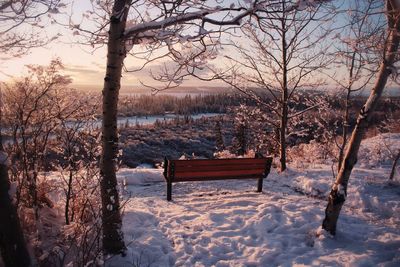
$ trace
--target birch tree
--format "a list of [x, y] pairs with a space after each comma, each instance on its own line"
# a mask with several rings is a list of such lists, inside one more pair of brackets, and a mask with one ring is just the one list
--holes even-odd
[[[116, 176], [116, 167], [118, 150], [117, 112], [119, 92], [125, 57], [129, 54], [133, 54], [143, 61], [143, 66], [156, 60], [165, 59], [171, 59], [178, 63], [178, 68], [166, 76], [159, 76], [160, 80], [169, 84], [180, 84], [183, 79], [175, 79], [181, 71], [190, 68], [197, 68], [204, 63], [205, 56], [210, 55], [208, 47], [215, 47], [216, 43], [222, 32], [233, 26], [239, 26], [242, 20], [254, 14], [257, 10], [266, 9], [276, 1], [249, 1], [239, 2], [239, 5], [232, 4], [224, 5], [219, 1], [199, 1], [195, 0], [175, 1], [116, 0], [112, 1], [98, 1], [97, 9], [86, 14], [89, 19], [100, 23], [95, 31], [87, 30], [76, 24], [71, 25], [77, 35], [81, 34], [89, 37], [89, 43], [93, 45], [107, 43], [107, 65], [103, 89], [102, 155], [100, 164], [102, 204], [103, 236], [103, 249], [106, 254], [113, 254], [124, 253], [125, 247], [121, 230], [121, 218]], [[184, 44], [193, 46], [190, 53], [184, 53], [183, 48]], [[92, 16], [97, 17], [95, 21]]]
[[373, 112], [379, 104], [379, 100], [387, 83], [390, 75], [396, 75], [396, 68], [395, 64], [399, 57], [400, 29], [400, 3], [396, 0], [386, 0], [384, 11], [387, 21], [386, 32], [382, 49], [379, 69], [376, 75], [375, 81], [370, 94], [365, 104], [361, 109], [354, 129], [352, 133], [342, 161], [340, 170], [337, 175], [328, 199], [328, 204], [325, 211], [325, 217], [321, 227], [333, 235], [335, 235], [337, 222], [342, 207], [346, 199], [349, 179], [355, 163], [356, 165], [359, 148], [362, 140], [370, 122], [373, 117]]

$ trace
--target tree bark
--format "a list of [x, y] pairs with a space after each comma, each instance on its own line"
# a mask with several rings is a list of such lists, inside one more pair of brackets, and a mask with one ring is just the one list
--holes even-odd
[[285, 101], [282, 105], [282, 109], [280, 127], [279, 139], [280, 151], [280, 170], [281, 172], [285, 171], [287, 167], [286, 164], [286, 137], [287, 117], [288, 113], [287, 106], [287, 100], [283, 100]]
[[341, 165], [341, 168], [332, 187], [328, 200], [328, 204], [325, 211], [325, 217], [323, 221], [322, 228], [335, 236], [337, 222], [341, 209], [346, 199], [348, 182], [353, 168], [357, 161], [357, 156], [361, 142], [380, 98], [387, 82], [388, 78], [392, 71], [393, 66], [399, 46], [400, 38], [400, 7], [395, 1], [387, 0], [386, 4], [388, 24], [388, 35], [383, 53], [383, 58], [378, 73], [376, 82], [371, 92], [367, 101], [361, 110], [357, 120], [356, 125], [353, 131]]
[[390, 181], [392, 181], [394, 177], [396, 169], [396, 167], [398, 163], [398, 162], [400, 159], [400, 152], [399, 150], [395, 158], [394, 159], [392, 166], [391, 171], [389, 178]]
[[70, 224], [69, 211], [70, 207], [70, 203], [72, 192], [72, 187], [73, 175], [73, 171], [71, 170], [70, 169], [69, 174], [68, 187], [66, 196], [65, 213], [65, 221], [66, 225], [68, 225]]
[[[288, 118], [288, 77], [288, 70], [287, 53], [286, 30], [286, 26], [285, 17], [281, 18], [282, 42], [282, 73], [281, 96], [281, 107], [280, 136], [279, 140], [280, 150], [280, 171], [282, 172], [286, 170], [286, 133]], [[282, 10], [285, 10], [285, 1], [282, 2], [283, 7]]]
[[[349, 124], [349, 116], [350, 104], [351, 88], [351, 84], [349, 84], [346, 95], [345, 106], [345, 112], [343, 117], [342, 134], [342, 143], [339, 149], [338, 164], [338, 174], [341, 168], [345, 150], [347, 143]], [[352, 72], [353, 64], [350, 72], [350, 76], [349, 80], [351, 81], [353, 74], [352, 76]], [[353, 57], [354, 59], [354, 55], [353, 53]]]
[[119, 93], [123, 64], [126, 54], [124, 34], [128, 12], [131, 0], [115, 0], [113, 8], [113, 12], [110, 19], [110, 25], [108, 42], [107, 63], [106, 75], [104, 79], [103, 98], [102, 144], [102, 153], [100, 165], [101, 185], [102, 213], [103, 243], [103, 250], [105, 254], [124, 254], [126, 249], [124, 243], [123, 234], [121, 230], [122, 224], [120, 209], [119, 197], [117, 188], [116, 169], [118, 150], [117, 111]]
[[0, 201], [1, 205], [0, 212], [0, 250], [2, 259], [6, 267], [21, 267], [30, 266], [30, 256], [28, 252], [16, 208], [9, 195], [10, 185], [8, 178], [8, 169], [5, 160], [5, 153], [1, 141], [1, 131], [0, 133]]

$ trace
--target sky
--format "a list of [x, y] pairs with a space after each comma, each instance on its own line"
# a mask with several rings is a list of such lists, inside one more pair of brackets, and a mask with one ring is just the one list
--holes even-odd
[[[28, 64], [48, 65], [51, 60], [56, 58], [60, 58], [65, 67], [64, 73], [68, 75], [72, 78], [74, 87], [81, 89], [88, 89], [101, 91], [105, 72], [106, 62], [106, 46], [92, 48], [90, 45], [80, 45], [76, 42], [82, 39], [78, 36], [73, 35], [73, 30], [59, 25], [53, 25], [48, 22], [42, 31], [49, 37], [59, 34], [62, 35], [59, 39], [43, 47], [32, 49], [29, 53], [18, 58], [5, 59], [0, 57], [0, 81], [7, 82], [17, 77], [20, 77], [26, 74], [27, 70], [24, 66]], [[152, 80], [149, 74], [149, 70], [145, 69], [134, 73], [124, 73], [122, 79], [122, 89], [142, 87], [140, 81], [148, 84], [152, 84]], [[72, 12], [71, 21], [78, 24], [84, 12], [91, 9], [90, 0], [76, 0], [72, 5], [65, 9], [60, 10], [71, 15]], [[202, 82], [194, 78], [189, 78], [181, 85], [193, 87], [226, 87], [224, 84], [215, 82]], [[125, 61], [125, 65], [131, 68], [139, 67], [138, 63], [129, 55]], [[68, 22], [68, 17], [64, 14], [55, 16], [58, 20], [64, 23]], [[222, 59], [218, 59], [212, 63], [219, 65]], [[160, 66], [160, 63], [154, 63], [155, 67]], [[227, 47], [225, 51], [230, 50]]]
[[[72, 85], [82, 89], [86, 88], [92, 90], [97, 88], [102, 89], [106, 65], [106, 47], [101, 47], [94, 51], [90, 47], [74, 44], [69, 44], [54, 42], [45, 47], [32, 49], [29, 54], [20, 57], [7, 60], [0, 61], [0, 81], [10, 81], [16, 77], [20, 77], [28, 73], [25, 65], [33, 64], [42, 65], [48, 65], [52, 59], [60, 58], [65, 68], [64, 73], [70, 76], [73, 80]], [[133, 73], [123, 73], [122, 84], [124, 88], [130, 87], [134, 88], [141, 87], [140, 81], [151, 84], [152, 81], [149, 75], [148, 69]], [[202, 85], [212, 86], [211, 84], [207, 84], [194, 79], [190, 79], [183, 84], [189, 86], [198, 86]], [[138, 66], [129, 56], [126, 60], [127, 66], [133, 67]]]
[[[52, 59], [60, 58], [65, 67], [65, 74], [70, 75], [73, 81], [72, 85], [80, 89], [101, 90], [105, 73], [107, 48], [105, 46], [92, 48], [91, 46], [77, 44], [79, 36], [74, 36], [72, 30], [62, 26], [46, 23], [46, 27], [43, 30], [47, 36], [51, 37], [57, 34], [62, 34], [60, 38], [43, 47], [31, 49], [28, 54], [22, 56], [17, 58], [0, 58], [0, 81], [7, 82], [27, 74], [27, 69], [25, 66], [31, 64], [44, 65], [48, 65]], [[149, 70], [145, 69], [134, 73], [124, 73], [122, 80], [122, 88], [135, 88], [142, 87], [140, 81], [150, 85], [153, 81], [149, 76]], [[73, 9], [72, 22], [78, 23], [83, 13], [91, 8], [90, 0], [79, 0], [74, 2], [72, 6], [60, 10], [70, 14]], [[221, 85], [216, 83], [206, 83], [192, 78], [185, 81], [183, 85], [192, 87], [209, 86], [216, 86]], [[128, 56], [125, 60], [125, 65], [130, 68], [136, 68], [140, 65]], [[63, 15], [54, 17], [64, 23], [68, 21], [67, 16]]]

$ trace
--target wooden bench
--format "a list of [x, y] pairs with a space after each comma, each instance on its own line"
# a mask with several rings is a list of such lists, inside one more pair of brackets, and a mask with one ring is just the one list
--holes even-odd
[[224, 159], [204, 159], [182, 160], [171, 160], [165, 159], [164, 166], [164, 176], [167, 182], [167, 200], [172, 201], [172, 183], [180, 182], [214, 180], [235, 179], [245, 179], [258, 178], [258, 183], [257, 192], [262, 192], [263, 179], [269, 174], [272, 162], [272, 157], [259, 157], [255, 158], [246, 158]]

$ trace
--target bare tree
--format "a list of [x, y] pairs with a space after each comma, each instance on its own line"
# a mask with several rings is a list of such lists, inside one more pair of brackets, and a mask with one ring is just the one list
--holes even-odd
[[58, 101], [54, 108], [58, 111], [58, 125], [55, 131], [56, 144], [57, 152], [63, 157], [60, 163], [61, 171], [61, 175], [66, 185], [65, 196], [66, 200], [65, 207], [65, 222], [67, 226], [76, 219], [76, 211], [81, 204], [76, 197], [80, 194], [74, 190], [82, 190], [78, 180], [83, 167], [95, 160], [97, 156], [91, 155], [91, 146], [88, 146], [88, 140], [94, 139], [98, 132], [94, 129], [98, 121], [95, 117], [98, 107], [98, 98], [91, 94], [86, 94], [73, 90], [65, 90], [57, 97]]
[[58, 36], [49, 37], [44, 35], [42, 30], [49, 21], [52, 14], [59, 13], [59, 8], [64, 7], [60, 0], [5, 0], [0, 2], [0, 52], [7, 55], [18, 56], [28, 53], [29, 49], [36, 47], [40, 47]]
[[[321, 81], [313, 79], [312, 75], [329, 64], [322, 44], [329, 31], [323, 28], [324, 23], [333, 17], [317, 1], [312, 5], [293, 8], [296, 1], [281, 1], [273, 7], [275, 13], [261, 14], [256, 21], [250, 21], [241, 28], [241, 35], [230, 44], [237, 52], [237, 56], [225, 55], [232, 63], [228, 70], [216, 74], [213, 78], [220, 79], [254, 100], [258, 105], [268, 116], [267, 122], [273, 129], [277, 129], [278, 135], [280, 166], [281, 171], [286, 170], [286, 161], [287, 139], [292, 133], [288, 131], [288, 123], [296, 117], [315, 107], [315, 104], [308, 105], [304, 103], [304, 109], [297, 110], [292, 106], [296, 100], [297, 94], [307, 89], [314, 89], [320, 85]], [[245, 37], [246, 43], [241, 39]]]
[[[48, 67], [36, 66], [30, 66], [30, 75], [17, 81], [11, 85], [7, 85], [3, 95], [4, 105], [2, 108], [3, 116], [2, 124], [7, 131], [7, 133], [12, 139], [12, 143], [6, 147], [10, 155], [10, 161], [12, 164], [10, 168], [11, 179], [15, 185], [15, 204], [20, 212], [24, 217], [25, 226], [30, 240], [42, 240], [44, 233], [41, 228], [40, 209], [45, 205], [51, 208], [52, 204], [47, 197], [45, 191], [39, 190], [42, 183], [40, 172], [50, 165], [46, 162], [50, 140], [57, 126], [60, 112], [66, 111], [55, 108], [60, 101], [58, 92], [64, 89], [64, 86], [70, 82], [69, 78], [60, 74], [59, 71], [62, 66], [60, 62], [55, 59]], [[37, 245], [35, 252], [40, 253], [41, 248]]]
[[[72, 262], [78, 266], [83, 266], [96, 261], [101, 258], [102, 245], [101, 242], [101, 210], [100, 187], [100, 176], [98, 166], [98, 162], [100, 154], [100, 131], [96, 129], [98, 121], [93, 118], [89, 118], [95, 106], [88, 96], [81, 98], [77, 96], [69, 100], [78, 102], [72, 106], [78, 107], [78, 111], [68, 120], [61, 123], [57, 131], [57, 141], [56, 145], [58, 152], [64, 157], [59, 164], [61, 176], [64, 183], [63, 189], [65, 194], [65, 202], [64, 211], [66, 224], [57, 239], [60, 245], [60, 248], [63, 253], [56, 253], [54, 249], [47, 260], [51, 266], [55, 265], [54, 262], [62, 262], [56, 266], [63, 266], [68, 262]], [[84, 106], [85, 102], [88, 106]]]
[[[11, 156], [8, 160], [13, 163], [11, 169], [12, 179], [16, 188], [15, 203], [9, 205], [8, 209], [1, 209], [2, 212], [11, 212], [3, 214], [2, 218], [12, 217], [16, 220], [16, 210], [12, 211], [10, 207], [18, 207], [23, 199], [25, 207], [33, 208], [36, 219], [39, 217], [39, 198], [37, 187], [37, 180], [39, 171], [43, 169], [46, 149], [50, 134], [54, 126], [53, 121], [56, 115], [52, 110], [51, 92], [53, 92], [56, 87], [69, 82], [67, 78], [58, 74], [57, 69], [60, 63], [55, 60], [48, 69], [31, 66], [30, 72], [32, 76], [26, 78], [15, 83], [14, 86], [4, 85], [5, 89], [2, 95], [1, 118], [1, 125], [13, 139], [13, 145], [11, 151]], [[14, 260], [25, 260], [29, 263], [29, 254], [25, 254], [23, 247], [19, 243], [22, 239], [16, 235], [16, 232], [9, 231], [6, 227], [13, 227], [13, 231], [19, 227], [19, 222], [14, 222], [1, 229], [1, 235], [10, 242], [8, 245], [19, 244], [17, 248], [22, 258], [15, 257], [15, 254], [9, 255], [14, 249], [9, 250], [4, 254], [4, 258], [9, 257], [14, 258]], [[9, 184], [7, 166], [3, 166], [1, 179], [5, 186]], [[20, 239], [12, 242], [12, 237]], [[7, 196], [1, 196], [6, 199], [11, 197], [7, 194]], [[30, 264], [25, 262], [21, 262], [21, 264]], [[4, 151], [2, 145], [0, 150]], [[28, 259], [23, 258], [28, 255]], [[1, 193], [7, 193], [3, 190]]]
[[[31, 75], [7, 87], [4, 96], [4, 121], [7, 133], [13, 140], [9, 146], [12, 178], [16, 186], [16, 199], [19, 206], [19, 212], [24, 215], [24, 226], [40, 264], [48, 264], [52, 266], [67, 259], [83, 265], [92, 260], [99, 257], [101, 238], [99, 183], [99, 176], [98, 163], [100, 152], [98, 143], [100, 140], [96, 116], [99, 104], [94, 96], [66, 88], [69, 83], [70, 79], [60, 73], [62, 66], [60, 62], [56, 60], [51, 63], [49, 67], [31, 66]], [[56, 209], [62, 205], [54, 205], [46, 194], [51, 186], [46, 181], [42, 171], [60, 169], [61, 175], [65, 182], [56, 185], [59, 191], [65, 188], [65, 211], [66, 227], [60, 228], [53, 226], [51, 235], [47, 232], [50, 227], [48, 223], [43, 223], [47, 218], [41, 211], [44, 205]], [[49, 251], [49, 247], [62, 240], [67, 244], [59, 247], [66, 253], [56, 253], [60, 250], [53, 250], [49, 253], [42, 253]], [[30, 216], [33, 212], [36, 217]], [[52, 181], [53, 185], [58, 182]]]
[[[380, 125], [379, 130], [382, 133], [393, 133], [398, 132], [399, 127], [399, 121], [398, 117], [400, 112], [400, 102], [395, 100], [394, 101], [390, 98], [384, 102], [384, 105], [388, 105], [388, 109], [386, 113], [384, 122]], [[389, 181], [392, 182], [395, 176], [397, 167], [400, 160], [400, 148], [396, 148], [389, 138], [389, 140], [384, 140], [383, 143], [386, 149], [389, 154], [389, 158], [392, 160], [392, 164], [391, 171], [389, 175]]]
[[3, 112], [4, 118], [3, 122], [9, 130], [13, 140], [12, 150], [13, 158], [13, 179], [17, 183], [16, 202], [18, 206], [22, 199], [25, 206], [34, 209], [36, 217], [39, 217], [38, 211], [39, 203], [37, 187], [37, 183], [39, 172], [45, 169], [46, 157], [46, 153], [51, 134], [53, 134], [58, 123], [58, 118], [63, 111], [56, 109], [60, 95], [57, 93], [70, 83], [70, 78], [59, 73], [62, 66], [61, 61], [53, 60], [48, 67], [36, 66], [30, 66], [30, 72], [29, 76], [16, 82], [15, 84], [6, 87], [4, 94], [4, 103]]
[[384, 42], [382, 49], [379, 70], [376, 76], [375, 82], [368, 99], [360, 111], [355, 127], [352, 133], [345, 153], [343, 159], [340, 170], [332, 187], [329, 197], [322, 226], [325, 230], [334, 235], [336, 232], [336, 226], [339, 215], [346, 198], [348, 182], [353, 168], [357, 161], [358, 152], [361, 142], [371, 120], [375, 109], [379, 105], [379, 100], [385, 87], [390, 75], [395, 73], [395, 63], [398, 58], [398, 52], [400, 40], [400, 3], [395, 0], [387, 0], [385, 3], [385, 9], [384, 13], [387, 19], [387, 27]]
[[339, 87], [340, 92], [344, 92], [343, 111], [341, 122], [341, 140], [335, 142], [339, 150], [338, 155], [338, 163], [337, 170], [340, 171], [341, 166], [348, 141], [348, 137], [350, 128], [350, 109], [352, 105], [352, 98], [358, 94], [362, 93], [366, 87], [371, 85], [372, 78], [377, 71], [379, 63], [380, 54], [378, 50], [384, 37], [384, 22], [381, 17], [376, 15], [382, 7], [382, 1], [372, 0], [367, 0], [350, 3], [349, 9], [353, 11], [350, 15], [345, 16], [343, 20], [347, 21], [346, 25], [340, 28], [334, 39], [338, 40], [337, 51], [332, 54], [335, 56], [334, 63], [338, 69], [342, 69], [344, 65], [347, 69], [344, 73], [347, 77], [340, 75], [341, 71], [333, 75], [329, 75]]

